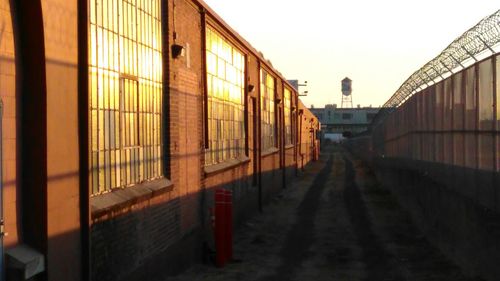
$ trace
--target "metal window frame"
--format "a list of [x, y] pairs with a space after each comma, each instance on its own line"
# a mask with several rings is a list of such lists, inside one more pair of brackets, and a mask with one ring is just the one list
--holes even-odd
[[[142, 0], [133, 3], [127, 0], [89, 0], [87, 3], [89, 10], [87, 17], [88, 32], [89, 76], [89, 156], [91, 197], [116, 189], [163, 177], [164, 172], [163, 161], [164, 98], [163, 79], [163, 28], [162, 15], [163, 9], [161, 1]], [[124, 100], [124, 84], [127, 79], [136, 83], [134, 105], [130, 112], [134, 116], [128, 124], [134, 126], [131, 145], [125, 145], [123, 136], [125, 115]], [[100, 105], [100, 90], [106, 102]], [[100, 61], [102, 54], [108, 61]], [[133, 164], [135, 172], [129, 169]], [[123, 63], [128, 63], [128, 70]], [[95, 107], [92, 102], [95, 97]]]
[[[261, 121], [262, 125], [261, 130], [261, 150], [266, 151], [273, 148], [277, 148], [277, 111], [278, 113], [277, 106], [276, 98], [277, 88], [276, 77], [272, 75], [269, 71], [262, 67], [260, 68], [261, 84], [260, 82], [261, 93], [261, 104], [266, 105], [266, 107], [261, 109]], [[273, 84], [272, 88], [268, 83], [268, 77], [272, 78]], [[271, 92], [272, 96], [269, 96]], [[270, 111], [272, 107], [273, 111]], [[266, 116], [268, 120], [266, 122]]]
[[[246, 155], [247, 155], [247, 139], [246, 110], [247, 105], [245, 101], [247, 94], [246, 90], [247, 64], [247, 57], [245, 52], [228, 38], [213, 25], [203, 16], [203, 58], [205, 73], [205, 114], [204, 112], [205, 124], [205, 166], [217, 164]], [[233, 60], [236, 51], [241, 60], [241, 69], [236, 68], [234, 60], [231, 64], [242, 80], [240, 85], [236, 85], [232, 82], [227, 80], [227, 77], [221, 78], [218, 74], [219, 70], [217, 65], [216, 74], [209, 73], [210, 65], [211, 61], [207, 59], [208, 54], [212, 55], [216, 58], [216, 62], [223, 59], [224, 63], [229, 63], [218, 53], [213, 53], [210, 46], [206, 45], [208, 40], [207, 35], [209, 33], [215, 35], [217, 39], [231, 47], [231, 55]], [[212, 90], [208, 85], [208, 80], [215, 79], [222, 84], [222, 88], [229, 87], [236, 87], [241, 93], [241, 101], [237, 104], [224, 97], [220, 98], [215, 95], [211, 95]], [[223, 111], [222, 115], [213, 116], [214, 106], [223, 107]], [[224, 131], [222, 135], [218, 132], [214, 132], [214, 121], [218, 128], [222, 127]], [[229, 124], [230, 128], [224, 129]], [[238, 132], [238, 137], [234, 134]], [[227, 113], [228, 118], [224, 117]], [[213, 89], [213, 80], [211, 83]]]

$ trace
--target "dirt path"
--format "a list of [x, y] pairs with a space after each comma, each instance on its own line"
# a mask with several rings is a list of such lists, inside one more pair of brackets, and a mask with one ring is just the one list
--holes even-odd
[[235, 256], [243, 262], [230, 264], [225, 269], [217, 269], [208, 265], [198, 265], [183, 274], [165, 281], [227, 280], [260, 281], [283, 280], [327, 280], [344, 281], [413, 280], [426, 281], [430, 280], [455, 281], [478, 280], [464, 277], [458, 268], [431, 246], [413, 225], [408, 214], [399, 206], [393, 197], [379, 186], [371, 173], [361, 162], [354, 160], [340, 148], [330, 147], [323, 154], [319, 161], [310, 165], [305, 174], [265, 209], [264, 213], [254, 218], [235, 234]]
[[323, 169], [318, 173], [297, 209], [296, 214], [297, 219], [287, 234], [285, 242], [279, 254], [281, 260], [281, 264], [273, 275], [267, 277], [262, 279], [263, 281], [282, 280], [290, 280], [295, 273], [295, 269], [299, 267], [306, 257], [312, 253], [307, 253], [315, 239], [315, 232], [314, 221], [320, 205], [320, 201], [322, 193], [326, 186], [327, 180], [331, 173], [333, 161], [331, 154]]

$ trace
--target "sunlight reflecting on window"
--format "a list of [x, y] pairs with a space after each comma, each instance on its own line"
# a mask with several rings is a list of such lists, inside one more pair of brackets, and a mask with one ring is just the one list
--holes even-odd
[[291, 92], [289, 89], [285, 88], [284, 93], [284, 118], [285, 138], [285, 144], [287, 145], [291, 145], [292, 143], [292, 135], [291, 114]]
[[266, 70], [262, 69], [260, 71], [261, 79], [261, 83], [260, 87], [261, 91], [261, 146], [263, 151], [276, 147], [276, 128], [275, 105], [275, 78], [269, 74]]
[[208, 123], [209, 147], [206, 151], [205, 164], [208, 165], [220, 163], [229, 159], [237, 158], [244, 155], [245, 151], [245, 139], [246, 135], [244, 123], [244, 88], [245, 58], [244, 54], [218, 33], [214, 28], [207, 26], [206, 31], [206, 69], [208, 104]]
[[92, 195], [104, 193], [116, 188], [120, 188], [161, 177], [162, 173], [161, 131], [162, 121], [162, 80], [161, 11], [160, 0], [89, 0], [89, 110], [90, 158]]

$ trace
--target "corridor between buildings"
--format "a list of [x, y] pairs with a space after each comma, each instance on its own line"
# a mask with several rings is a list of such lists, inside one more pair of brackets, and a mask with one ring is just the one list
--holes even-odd
[[170, 281], [199, 280], [256, 280], [260, 281], [279, 280], [448, 280], [481, 280], [464, 276], [461, 270], [429, 243], [412, 222], [409, 214], [400, 206], [392, 195], [378, 184], [373, 174], [366, 166], [339, 147], [327, 147], [320, 160], [312, 164], [308, 170], [289, 188], [283, 192], [265, 209], [263, 214], [256, 216], [238, 230], [235, 240], [235, 261], [220, 270], [210, 265], [198, 265], [181, 275], [166, 280]]

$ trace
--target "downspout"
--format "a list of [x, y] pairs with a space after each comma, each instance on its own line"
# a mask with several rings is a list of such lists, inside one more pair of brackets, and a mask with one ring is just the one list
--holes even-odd
[[[493, 99], [494, 105], [493, 111], [494, 115], [494, 120], [496, 120], [493, 125], [495, 127], [493, 128], [497, 133], [500, 129], [499, 125], [500, 123], [500, 118], [498, 108], [500, 101], [500, 93], [498, 87], [499, 82], [498, 79], [498, 56], [494, 56], [492, 61], [493, 65], [493, 93], [495, 93]], [[497, 158], [499, 157], [499, 146], [494, 144], [493, 149], [493, 155], [497, 155]], [[492, 177], [493, 186], [499, 186], [500, 183], [499, 180], [500, 177]], [[499, 161], [498, 159], [494, 163], [494, 170], [497, 171], [499, 170]], [[497, 143], [500, 143], [500, 136], [497, 135]], [[495, 188], [496, 195], [497, 194], [496, 198], [498, 198], [498, 192]]]
[[[207, 69], [206, 48], [207, 50], [206, 41], [206, 30], [207, 26], [206, 11], [201, 5], [199, 9], [201, 26], [201, 49], [202, 77], [202, 93], [201, 110], [203, 115], [202, 128], [203, 137], [201, 146], [203, 163], [200, 168], [200, 172], [205, 178], [204, 168], [206, 161], [206, 150], [210, 148], [209, 141], [208, 122], [208, 92]], [[199, 217], [202, 232], [206, 234], [203, 235], [203, 260], [206, 261], [213, 251], [209, 245], [210, 238], [206, 236], [207, 230], [207, 228], [210, 229], [210, 225], [213, 221], [212, 220], [213, 213], [215, 206], [210, 206], [207, 199], [207, 190], [205, 182], [204, 180], [201, 189]], [[167, 56], [169, 60], [170, 62], [170, 56]], [[169, 82], [167, 86], [171, 86]], [[216, 240], [212, 240], [214, 244]], [[164, 33], [168, 35], [168, 32]], [[167, 76], [170, 77], [169, 73]]]
[[298, 155], [297, 155], [299, 150], [298, 147], [299, 143], [298, 142], [299, 137], [298, 132], [299, 132], [298, 127], [299, 110], [298, 109], [298, 94], [295, 94], [294, 97], [295, 102], [294, 113], [294, 121], [293, 125], [294, 129], [294, 136], [293, 140], [294, 144], [294, 153], [295, 171], [295, 175], [298, 176]]
[[263, 213], [262, 192], [262, 166], [261, 168], [262, 160], [262, 145], [261, 121], [261, 62], [262, 61], [258, 60], [258, 83], [257, 88], [258, 86], [257, 103], [257, 108], [258, 108], [257, 112], [258, 127], [257, 131], [258, 135], [257, 141], [258, 147], [258, 159], [256, 159], [258, 167], [258, 206], [259, 212]]
[[282, 89], [281, 110], [281, 120], [280, 124], [281, 128], [281, 138], [280, 136], [281, 144], [281, 159], [280, 163], [282, 171], [282, 183], [283, 189], [286, 189], [286, 155], [285, 146], [286, 142], [285, 137], [286, 139], [285, 116], [285, 108], [286, 104], [285, 95], [285, 85], [283, 81], [282, 82]]
[[203, 105], [202, 109], [203, 115], [203, 131], [204, 145], [204, 149], [209, 149], [209, 135], [208, 128], [209, 124], [208, 117], [208, 87], [207, 76], [208, 70], [207, 72], [206, 47], [206, 12], [203, 8], [200, 12], [201, 16], [201, 42], [202, 62], [203, 76], [202, 74], [203, 80]]
[[3, 181], [3, 111], [4, 107], [3, 100], [0, 100], [0, 244], [1, 242], [0, 249], [0, 279], [1, 281], [5, 280], [4, 252], [3, 241], [3, 237], [5, 236], [4, 227], [4, 223], [3, 200], [3, 188], [4, 190]]
[[299, 120], [300, 118], [299, 127], [299, 153], [301, 160], [301, 170], [303, 170], [304, 166], [303, 167], [303, 162], [302, 145], [302, 122], [303, 124], [302, 118], [303, 114], [303, 110], [299, 110]]
[[244, 121], [245, 143], [245, 156], [250, 157], [249, 140], [249, 136], [248, 138], [249, 132], [249, 83], [248, 76], [249, 78], [248, 63], [248, 55], [243, 56], [245, 60], [244, 71], [244, 78], [245, 76], [244, 83]]
[[91, 241], [90, 232], [91, 226], [89, 170], [89, 135], [88, 131], [89, 121], [88, 74], [88, 7], [86, 1], [78, 1], [78, 47], [78, 81], [78, 96], [79, 140], [80, 144], [79, 151], [80, 156], [79, 163], [79, 185], [80, 183], [79, 191], [81, 242], [81, 267], [82, 280], [91, 280]]

